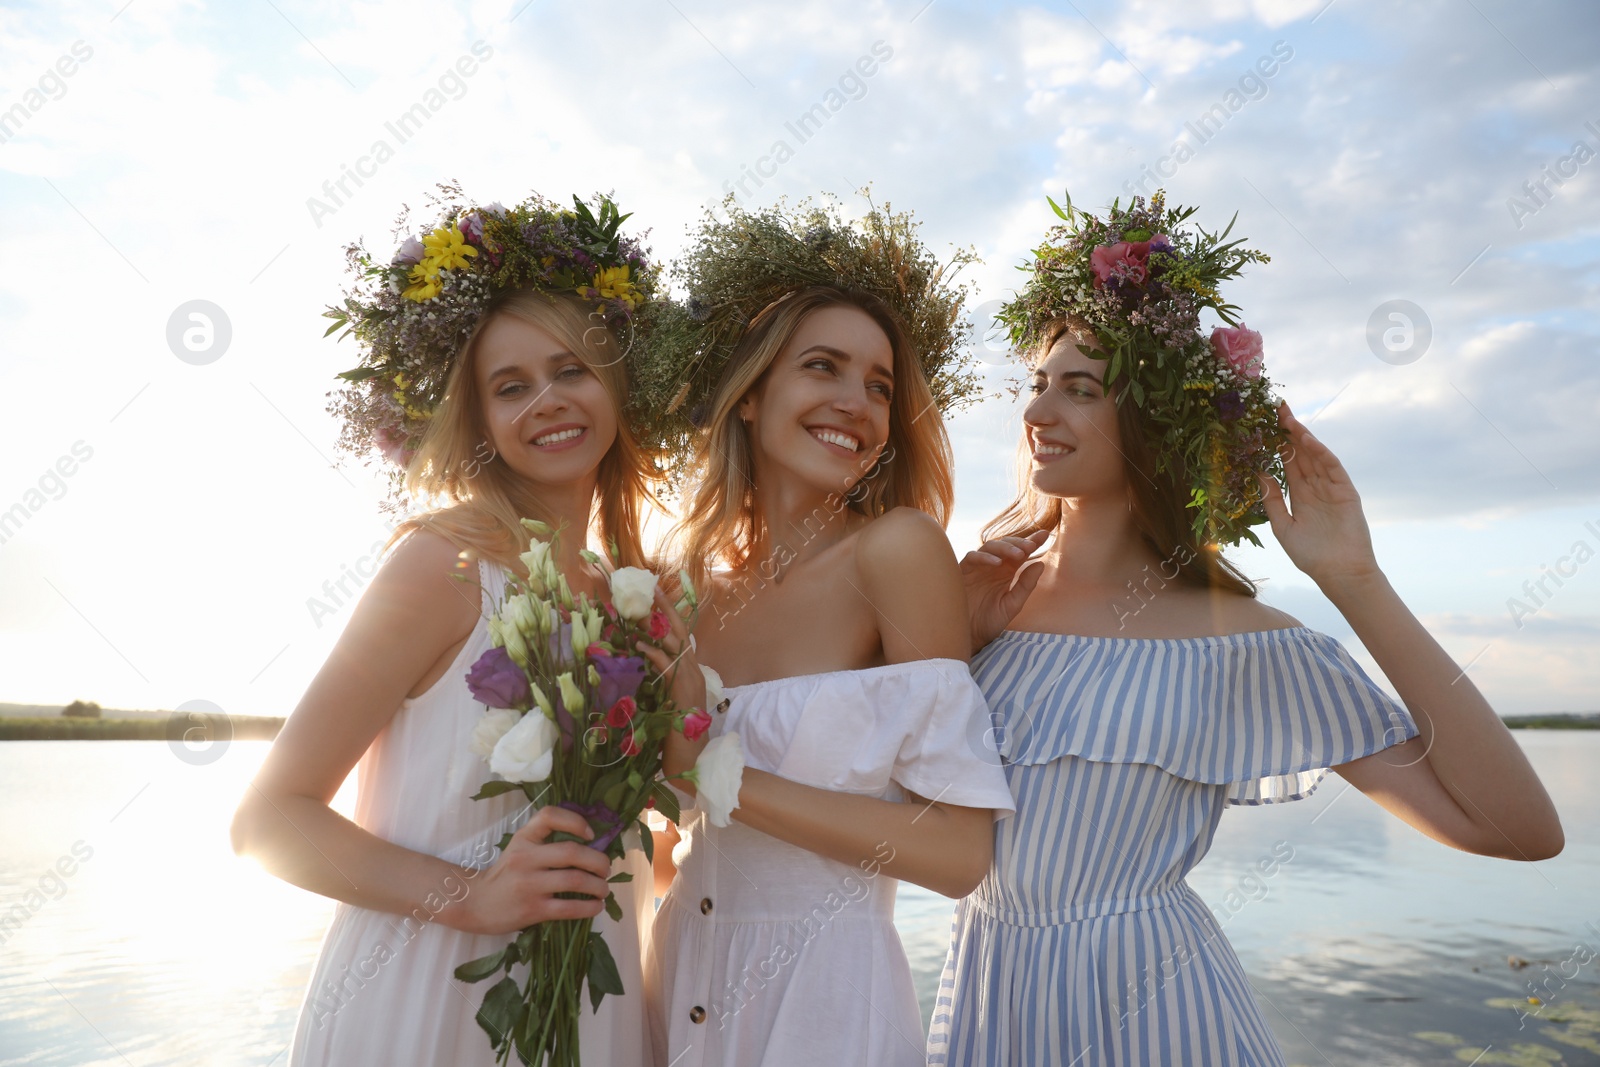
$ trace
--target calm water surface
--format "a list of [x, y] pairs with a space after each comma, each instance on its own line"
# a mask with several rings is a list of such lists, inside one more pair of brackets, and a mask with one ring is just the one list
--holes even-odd
[[[1564, 855], [1539, 864], [1515, 864], [1466, 856], [1422, 838], [1332, 776], [1305, 802], [1229, 811], [1211, 854], [1190, 881], [1219, 914], [1291, 1064], [1596, 1064], [1600, 1056], [1600, 732], [1533, 732], [1517, 735], [1556, 799], [1568, 834]], [[281, 1066], [332, 903], [279, 882], [231, 854], [226, 833], [234, 806], [266, 750], [266, 742], [234, 742], [213, 764], [191, 766], [161, 742], [8, 742], [0, 751], [0, 1065]], [[897, 918], [919, 986], [926, 1020], [948, 936], [951, 901], [902, 884]], [[353, 778], [336, 804], [349, 812]], [[1520, 970], [1507, 965], [1512, 956], [1531, 961]]]

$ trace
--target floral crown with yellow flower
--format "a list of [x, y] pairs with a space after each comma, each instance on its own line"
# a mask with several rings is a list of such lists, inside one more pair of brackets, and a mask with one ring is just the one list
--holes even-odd
[[[497, 202], [479, 206], [465, 202], [459, 184], [441, 184], [441, 195], [428, 198], [440, 208], [436, 223], [420, 237], [408, 235], [388, 262], [375, 262], [359, 241], [347, 247], [346, 257], [355, 281], [340, 304], [323, 312], [333, 323], [323, 335], [355, 336], [364, 349], [360, 365], [337, 375], [344, 383], [329, 394], [329, 411], [344, 420], [338, 446], [351, 455], [368, 456], [374, 447], [401, 469], [407, 465], [442, 397], [452, 362], [480, 324], [494, 297], [507, 290], [526, 289], [589, 300], [608, 327], [630, 326], [640, 306], [655, 294], [657, 271], [638, 242], [619, 233], [624, 216], [608, 196], [597, 196], [593, 209], [575, 196], [572, 209], [561, 208], [537, 194], [509, 209]], [[403, 229], [407, 212], [403, 210], [397, 233]]]
[[[1147, 202], [1136, 196], [1125, 209], [1115, 201], [1104, 219], [1048, 201], [1063, 223], [1048, 231], [1031, 264], [1018, 268], [1031, 275], [1023, 290], [996, 315], [1019, 354], [1035, 349], [1055, 321], [1072, 318], [1088, 326], [1104, 351], [1088, 353], [1108, 361], [1103, 382], [1108, 389], [1122, 379], [1117, 403], [1133, 402], [1141, 409], [1158, 472], [1169, 472], [1192, 492], [1188, 504], [1195, 538], [1203, 544], [1260, 543], [1249, 527], [1266, 521], [1258, 472], [1284, 480], [1279, 446], [1287, 439], [1277, 420], [1277, 401], [1263, 372], [1261, 336], [1238, 321], [1238, 308], [1223, 301], [1217, 287], [1252, 262], [1268, 263], [1269, 256], [1227, 239], [1233, 223], [1217, 235], [1186, 225], [1196, 208], [1167, 208], [1162, 190]], [[1204, 334], [1199, 313], [1208, 307], [1226, 324]]]

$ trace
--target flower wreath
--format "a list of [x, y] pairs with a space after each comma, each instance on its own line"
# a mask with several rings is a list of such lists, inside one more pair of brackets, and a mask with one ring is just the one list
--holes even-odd
[[[494, 296], [510, 289], [531, 289], [551, 294], [569, 294], [594, 303], [594, 315], [610, 328], [632, 328], [640, 310], [654, 295], [658, 273], [637, 241], [618, 232], [624, 216], [608, 196], [597, 196], [593, 208], [575, 196], [572, 209], [560, 208], [537, 194], [509, 209], [497, 202], [479, 206], [465, 202], [459, 185], [440, 183], [441, 196], [428, 196], [440, 208], [436, 223], [421, 236], [407, 236], [388, 263], [375, 262], [359, 241], [346, 247], [346, 258], [355, 280], [339, 306], [330, 306], [323, 314], [334, 322], [323, 335], [355, 336], [363, 348], [360, 365], [337, 375], [344, 383], [329, 393], [328, 411], [344, 420], [338, 447], [354, 456], [368, 456], [374, 447], [393, 463], [390, 488], [398, 494], [403, 484], [403, 472], [442, 397], [453, 360], [480, 323]], [[403, 229], [408, 212], [403, 209], [396, 233]], [[653, 442], [640, 441], [649, 453]]]
[[821, 206], [804, 199], [791, 211], [782, 200], [776, 208], [751, 213], [739, 207], [731, 195], [724, 200], [725, 221], [707, 210], [681, 259], [674, 264], [674, 281], [688, 293], [686, 301], [659, 302], [652, 308], [647, 357], [641, 360], [631, 386], [650, 438], [668, 443], [670, 473], [676, 478], [686, 470], [704, 414], [723, 369], [749, 323], [766, 308], [800, 290], [816, 285], [869, 293], [882, 299], [901, 319], [928, 380], [935, 402], [945, 414], [983, 398], [973, 356], [966, 350], [965, 287], [952, 284], [956, 271], [977, 259], [970, 251], [957, 251], [942, 265], [917, 237], [911, 214], [873, 207], [858, 224], [842, 221], [834, 197]]
[[[1189, 502], [1194, 534], [1203, 544], [1261, 543], [1249, 527], [1266, 521], [1258, 472], [1284, 480], [1279, 447], [1287, 438], [1277, 421], [1277, 401], [1263, 372], [1261, 336], [1237, 319], [1238, 308], [1223, 301], [1217, 288], [1251, 262], [1268, 263], [1269, 256], [1226, 239], [1234, 223], [1216, 235], [1186, 224], [1196, 208], [1167, 208], [1162, 190], [1148, 200], [1136, 196], [1125, 209], [1115, 201], [1104, 219], [1049, 201], [1062, 223], [1053, 227], [1035, 252], [1026, 287], [996, 315], [1019, 354], [1035, 347], [1053, 321], [1070, 316], [1087, 324], [1104, 351], [1090, 354], [1107, 360], [1105, 386], [1126, 379], [1117, 402], [1133, 402], [1143, 410], [1158, 471], [1169, 471], [1192, 491]], [[1204, 334], [1200, 325], [1200, 311], [1209, 307], [1227, 324]]]

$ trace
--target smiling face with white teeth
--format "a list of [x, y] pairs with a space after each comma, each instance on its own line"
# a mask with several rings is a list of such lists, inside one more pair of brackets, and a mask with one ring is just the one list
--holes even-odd
[[824, 493], [845, 493], [869, 471], [888, 436], [891, 404], [894, 393], [893, 348], [883, 329], [867, 313], [853, 306], [831, 305], [809, 312], [758, 382], [739, 403], [739, 416], [748, 425], [757, 484], [791, 477], [807, 490]]
[[1125, 465], [1119, 448], [1120, 432], [1116, 401], [1101, 384], [1107, 363], [1080, 351], [1079, 344], [1100, 351], [1093, 339], [1070, 331], [1062, 334], [1034, 369], [1027, 390], [1032, 397], [1024, 411], [1025, 442], [1030, 456], [1030, 483], [1039, 493], [1054, 497], [1122, 496], [1126, 491]]
[[599, 464], [618, 436], [618, 408], [601, 380], [587, 363], [548, 331], [509, 313], [495, 313], [477, 337], [474, 360], [477, 389], [490, 447], [515, 473], [531, 483], [548, 488], [593, 484]]

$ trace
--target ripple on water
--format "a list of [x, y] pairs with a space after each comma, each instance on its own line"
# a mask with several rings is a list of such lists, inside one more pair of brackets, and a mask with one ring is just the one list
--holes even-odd
[[[1600, 958], [1573, 966], [1575, 945], [1600, 946], [1600, 828], [1591, 817], [1600, 804], [1600, 733], [1517, 734], [1567, 819], [1568, 847], [1561, 857], [1537, 865], [1468, 857], [1426, 840], [1332, 776], [1305, 802], [1229, 812], [1210, 855], [1191, 877], [1196, 889], [1218, 911], [1291, 1063], [1469, 1064], [1600, 1065]], [[0, 855], [0, 916], [24, 904], [25, 921], [7, 930], [0, 954], [0, 1063], [43, 1067], [200, 1065], [265, 1067], [287, 1046], [332, 903], [275, 880], [232, 854], [226, 837], [231, 813], [268, 745], [236, 741], [219, 761], [202, 768], [180, 762], [161, 742], [11, 742], [0, 745], [0, 825], [7, 827]], [[896, 915], [927, 1020], [947, 945], [953, 901], [902, 883]], [[29, 905], [29, 894], [78, 841], [94, 852]], [[1279, 841], [1295, 851], [1268, 879], [1247, 879]], [[1543, 993], [1544, 1005], [1527, 1005], [1530, 982]], [[349, 813], [353, 781], [335, 802]], [[1519, 971], [1506, 965], [1508, 955], [1534, 961]]]

